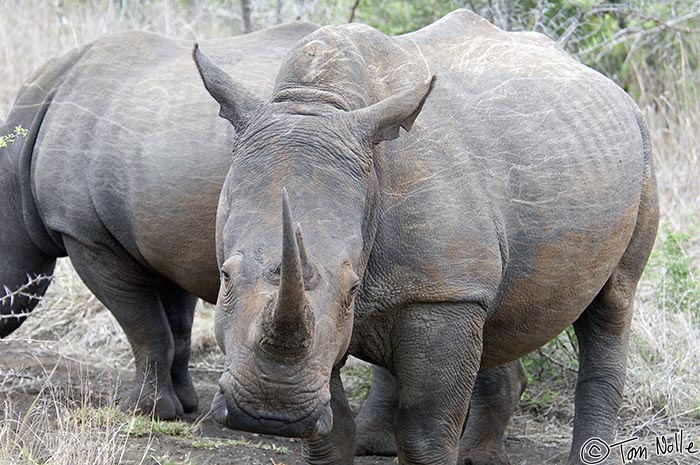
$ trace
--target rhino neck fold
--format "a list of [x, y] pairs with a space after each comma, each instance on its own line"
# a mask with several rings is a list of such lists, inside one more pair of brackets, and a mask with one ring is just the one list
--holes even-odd
[[[296, 104], [307, 105], [312, 108], [327, 107], [331, 107], [330, 110], [334, 109], [348, 111], [350, 104], [343, 96], [326, 90], [307, 87], [298, 87], [294, 88], [288, 88], [280, 90], [273, 95], [272, 103], [282, 103], [284, 102]], [[304, 111], [300, 109], [299, 114]], [[311, 114], [318, 114], [318, 112], [314, 112]]]
[[363, 279], [375, 242], [378, 226], [379, 228], [379, 213], [381, 210], [379, 191], [379, 182], [377, 176], [377, 170], [375, 169], [370, 173], [368, 181], [366, 194], [364, 202], [364, 215], [362, 223], [362, 238], [363, 248], [359, 259], [359, 263], [355, 264], [355, 270], [358, 276]]

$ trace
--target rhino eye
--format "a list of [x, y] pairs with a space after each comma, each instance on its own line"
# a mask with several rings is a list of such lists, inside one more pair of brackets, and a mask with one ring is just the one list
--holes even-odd
[[356, 296], [361, 286], [361, 282], [357, 281], [351, 286], [347, 295], [344, 299], [344, 305], [347, 311], [348, 310], [352, 304], [353, 300]]
[[361, 286], [361, 282], [360, 281], [356, 281], [351, 287], [349, 291], [349, 293], [351, 296], [355, 296], [359, 291]]
[[220, 270], [221, 278], [224, 282], [229, 282], [230, 280], [230, 274], [222, 267]]

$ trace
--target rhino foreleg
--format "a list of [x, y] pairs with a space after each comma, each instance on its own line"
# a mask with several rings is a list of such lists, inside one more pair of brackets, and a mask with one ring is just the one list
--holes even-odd
[[481, 305], [464, 303], [455, 304], [421, 305], [404, 308], [401, 313], [401, 319], [396, 321], [392, 333], [392, 362], [399, 389], [399, 403], [396, 432], [399, 461], [402, 465], [454, 465], [458, 458], [458, 444], [467, 413], [472, 390], [479, 367], [482, 353], [482, 337], [485, 313]]
[[[460, 443], [460, 464], [471, 465], [504, 465], [510, 463], [505, 452], [505, 431], [519, 400], [527, 385], [527, 377], [521, 362], [515, 361], [508, 364], [480, 370], [477, 376], [471, 398], [469, 411]], [[357, 418], [358, 440], [357, 455], [375, 455], [390, 456], [397, 455], [394, 434], [398, 404], [398, 390], [395, 378], [387, 369], [374, 365], [372, 369], [372, 384], [370, 393]]]
[[355, 424], [349, 404], [345, 395], [340, 377], [339, 370], [334, 368], [332, 374], [330, 382], [331, 400], [331, 405], [333, 416], [333, 425], [330, 434], [321, 434], [315, 433], [304, 442], [304, 457], [307, 463], [315, 465], [352, 465], [355, 452]]
[[66, 237], [64, 242], [72, 262], [80, 277], [100, 301], [112, 312], [127, 336], [135, 358], [136, 376], [134, 385], [120, 396], [121, 408], [126, 411], [133, 410], [146, 414], [153, 414], [160, 419], [171, 419], [183, 415], [183, 407], [174, 390], [171, 373], [175, 349], [174, 340], [160, 295], [160, 279], [125, 253], [118, 254], [106, 247], [96, 245], [86, 246]]

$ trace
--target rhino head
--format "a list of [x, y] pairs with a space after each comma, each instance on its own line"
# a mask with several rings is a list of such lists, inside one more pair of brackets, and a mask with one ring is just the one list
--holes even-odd
[[256, 100], [196, 48], [192, 53], [206, 88], [221, 107], [220, 115], [230, 121], [235, 130], [232, 164], [221, 193], [217, 216], [217, 255], [222, 275], [216, 313], [216, 338], [225, 355], [225, 367], [212, 408], [214, 417], [231, 428], [299, 438], [316, 432], [325, 433], [333, 427], [329, 385], [332, 368], [343, 362], [352, 334], [355, 297], [359, 294], [376, 227], [377, 178], [372, 168], [376, 143], [398, 137], [400, 127], [409, 130], [433, 86], [433, 79], [368, 107], [346, 111], [328, 103], [328, 95], [319, 92], [318, 103], [312, 98], [314, 90], [303, 92], [304, 98], [265, 103]]

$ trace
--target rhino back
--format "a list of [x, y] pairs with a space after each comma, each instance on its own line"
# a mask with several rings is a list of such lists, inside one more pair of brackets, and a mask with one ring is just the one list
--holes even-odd
[[635, 225], [645, 167], [650, 163], [644, 154], [636, 107], [625, 93], [605, 77], [573, 60], [540, 35], [504, 33], [475, 15], [458, 11], [422, 31], [384, 41], [391, 50], [384, 53], [386, 67], [371, 59], [372, 80], [395, 92], [437, 73], [438, 83], [411, 131], [389, 144], [379, 160], [383, 198], [381, 220], [362, 303], [367, 309], [423, 301], [450, 301], [495, 296], [486, 330], [485, 357], [497, 358], [501, 348], [487, 336], [492, 333], [509, 342], [508, 353], [527, 352], [549, 339], [574, 320], [599, 291], [624, 252]]
[[[35, 152], [35, 187], [40, 208], [48, 228], [83, 241], [101, 244], [119, 254], [127, 255], [209, 301], [215, 301], [218, 286], [214, 239], [216, 209], [219, 192], [230, 163], [232, 133], [229, 124], [218, 116], [218, 106], [205, 91], [191, 58], [191, 42], [179, 42], [143, 32], [125, 32], [96, 42], [73, 69], [57, 93], [44, 121]], [[204, 42], [200, 46], [255, 94], [265, 98], [269, 93], [281, 59], [295, 40], [314, 29], [312, 25], [300, 24], [275, 28], [248, 36]]]

